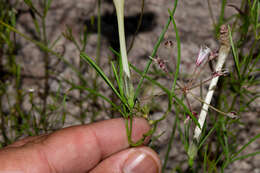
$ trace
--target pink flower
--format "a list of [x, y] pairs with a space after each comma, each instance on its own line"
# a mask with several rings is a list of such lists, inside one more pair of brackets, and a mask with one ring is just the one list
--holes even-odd
[[200, 66], [201, 63], [207, 58], [208, 58], [209, 55], [211, 51], [211, 49], [206, 46], [201, 46], [198, 56], [196, 62], [196, 66]]

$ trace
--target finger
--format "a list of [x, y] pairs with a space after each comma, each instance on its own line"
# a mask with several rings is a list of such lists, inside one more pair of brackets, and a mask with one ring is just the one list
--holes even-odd
[[102, 161], [98, 166], [93, 169], [90, 173], [101, 173], [105, 172], [122, 173], [142, 173], [146, 172], [151, 173], [157, 173], [161, 172], [161, 164], [157, 154], [151, 149], [147, 147], [139, 147], [135, 148], [127, 149], [121, 152], [115, 154]]
[[[91, 124], [90, 125], [73, 127], [61, 130], [49, 136], [44, 143], [43, 150], [49, 163], [55, 167], [55, 170], [62, 172], [66, 169], [71, 170], [75, 172], [84, 172], [89, 170], [93, 168], [99, 161], [112, 154], [128, 147], [129, 146], [126, 133], [125, 124], [125, 120], [121, 119], [113, 119]], [[143, 134], [149, 130], [149, 126], [145, 120], [139, 118], [133, 120], [133, 135], [132, 137], [134, 141], [142, 138]]]
[[44, 140], [47, 136], [47, 134], [41, 134], [43, 135], [35, 136], [30, 136], [23, 139], [17, 141], [5, 147], [6, 148], [17, 147], [21, 147], [26, 144], [31, 142], [36, 143], [34, 142]]
[[[37, 166], [41, 163], [41, 169], [46, 166], [45, 170], [50, 170], [47, 172], [87, 172], [103, 159], [114, 153], [129, 147], [125, 126], [125, 121], [121, 118], [113, 119], [91, 124], [71, 127], [59, 130], [35, 141], [31, 141], [19, 148], [8, 148], [9, 157], [20, 161], [19, 165], [27, 165], [34, 170], [38, 170]], [[135, 118], [133, 122], [132, 140], [136, 141], [141, 138], [149, 129], [149, 126], [145, 119]], [[8, 162], [8, 158], [4, 161]], [[21, 153], [18, 155], [15, 153]]]

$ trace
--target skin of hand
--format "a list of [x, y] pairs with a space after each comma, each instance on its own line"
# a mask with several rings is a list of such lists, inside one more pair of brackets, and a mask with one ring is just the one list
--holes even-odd
[[[0, 150], [0, 173], [84, 173], [88, 172], [93, 173], [161, 173], [161, 164], [158, 155], [151, 149], [145, 146], [130, 148], [127, 139], [124, 119], [119, 118], [117, 119], [112, 119], [86, 125], [74, 126], [62, 129], [52, 133], [38, 136], [30, 137], [20, 140]], [[143, 134], [147, 132], [150, 128], [146, 120], [139, 118], [135, 118], [133, 121], [133, 125], [132, 138], [134, 142], [141, 138]], [[150, 139], [145, 139], [146, 143]]]

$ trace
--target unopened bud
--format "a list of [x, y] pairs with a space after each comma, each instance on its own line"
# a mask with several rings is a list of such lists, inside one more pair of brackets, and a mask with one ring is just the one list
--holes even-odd
[[196, 60], [196, 66], [200, 66], [203, 61], [207, 58], [208, 58], [209, 55], [211, 51], [211, 49], [206, 46], [201, 46], [198, 56]]

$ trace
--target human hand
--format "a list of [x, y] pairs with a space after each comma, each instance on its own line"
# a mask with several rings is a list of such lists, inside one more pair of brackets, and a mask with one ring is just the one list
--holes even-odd
[[[74, 126], [56, 131], [50, 134], [25, 138], [10, 145], [0, 150], [0, 173], [83, 173], [87, 172], [94, 173], [155, 173], [160, 173], [161, 165], [159, 159], [156, 153], [149, 148], [144, 146], [140, 147], [130, 148], [127, 139], [124, 120], [122, 118], [118, 118], [99, 122], [87, 125]], [[149, 126], [145, 120], [140, 118], [135, 118], [133, 121], [133, 126], [132, 139], [135, 141], [142, 138], [142, 135], [149, 130]]]

